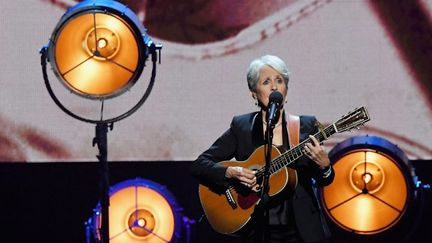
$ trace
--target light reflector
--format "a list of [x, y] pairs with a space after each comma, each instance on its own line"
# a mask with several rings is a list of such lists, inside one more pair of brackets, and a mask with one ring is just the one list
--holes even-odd
[[368, 235], [382, 232], [394, 226], [404, 215], [411, 199], [413, 182], [409, 168], [409, 162], [405, 154], [395, 145], [382, 138], [366, 136], [360, 136], [351, 138], [339, 144], [330, 153], [335, 171], [335, 178], [332, 184], [322, 189], [321, 198], [327, 214], [337, 225], [346, 230], [357, 234]]
[[[176, 201], [170, 192], [163, 186], [155, 182], [139, 178], [118, 183], [111, 188], [109, 214], [109, 235], [110, 243], [141, 243], [145, 242], [158, 243], [172, 242], [180, 236], [181, 222], [179, 212], [179, 208]], [[96, 225], [93, 227], [98, 230], [101, 225], [100, 206], [95, 209], [95, 217], [93, 221]], [[96, 237], [100, 239], [100, 234], [96, 231]]]
[[51, 37], [49, 48], [49, 58], [55, 74], [62, 83], [73, 92], [84, 97], [96, 99], [113, 97], [122, 93], [132, 86], [138, 79], [142, 71], [148, 52], [144, 39], [145, 29], [134, 13], [125, 6], [115, 1], [102, 1], [84, 1], [69, 9], [60, 20]]

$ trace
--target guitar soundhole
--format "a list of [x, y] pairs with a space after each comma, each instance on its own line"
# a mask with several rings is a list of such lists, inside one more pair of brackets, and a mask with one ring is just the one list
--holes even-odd
[[238, 202], [239, 207], [243, 209], [247, 209], [251, 207], [256, 205], [256, 203], [259, 199], [259, 195], [258, 194], [253, 192], [249, 192], [248, 194], [238, 194], [237, 202]]

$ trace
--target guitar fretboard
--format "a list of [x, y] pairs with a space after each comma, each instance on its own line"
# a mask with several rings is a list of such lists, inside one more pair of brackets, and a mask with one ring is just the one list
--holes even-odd
[[[275, 173], [285, 167], [296, 161], [299, 158], [304, 155], [304, 148], [306, 143], [313, 143], [311, 138], [307, 138], [296, 146], [272, 160], [269, 169], [270, 175]], [[326, 140], [332, 135], [336, 133], [334, 124], [331, 124], [313, 135], [319, 142]], [[258, 178], [264, 176], [265, 168], [264, 167], [256, 171], [256, 177]]]

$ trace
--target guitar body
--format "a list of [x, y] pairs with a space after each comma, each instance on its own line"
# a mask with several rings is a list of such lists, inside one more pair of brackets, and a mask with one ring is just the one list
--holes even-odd
[[[225, 234], [234, 234], [243, 228], [250, 220], [253, 212], [260, 199], [260, 193], [255, 192], [239, 183], [234, 183], [225, 191], [218, 191], [200, 184], [199, 187], [199, 197], [205, 213], [209, 222], [214, 229], [219, 232]], [[293, 190], [297, 184], [297, 175], [295, 170], [287, 167], [284, 167], [271, 175], [269, 179], [269, 196], [271, 197], [279, 193], [287, 186]], [[265, 167], [265, 147], [261, 146], [253, 152], [253, 154], [245, 161], [230, 161], [218, 162], [226, 166], [238, 166], [253, 170], [257, 170]], [[280, 156], [281, 154], [277, 148], [273, 146], [272, 153], [272, 159]]]

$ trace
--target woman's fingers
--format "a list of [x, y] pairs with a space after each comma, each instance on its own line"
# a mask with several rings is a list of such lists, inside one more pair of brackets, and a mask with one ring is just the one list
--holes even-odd
[[256, 180], [255, 171], [245, 168], [239, 166], [236, 166], [232, 167], [228, 167], [227, 172], [227, 174], [232, 175], [228, 178], [235, 178], [237, 179], [244, 185], [251, 188], [255, 186], [256, 184]]
[[246, 183], [247, 185], [247, 186], [251, 187], [255, 185], [256, 185], [256, 180], [255, 178], [251, 179], [244, 177], [238, 178], [241, 179], [239, 180]]
[[324, 149], [320, 144], [314, 137], [310, 135], [310, 139], [311, 137], [312, 143], [306, 143], [304, 147], [304, 153], [319, 166], [322, 168], [327, 167], [330, 163], [327, 152]]
[[325, 152], [323, 148], [315, 137], [309, 135], [312, 141], [312, 143], [306, 143], [304, 149], [305, 154], [309, 156], [307, 157], [312, 157], [316, 158], [323, 154], [324, 153], [325, 155]]
[[314, 136], [310, 135], [309, 136], [309, 137], [312, 141], [314, 146], [319, 146], [320, 144], [316, 138]]

